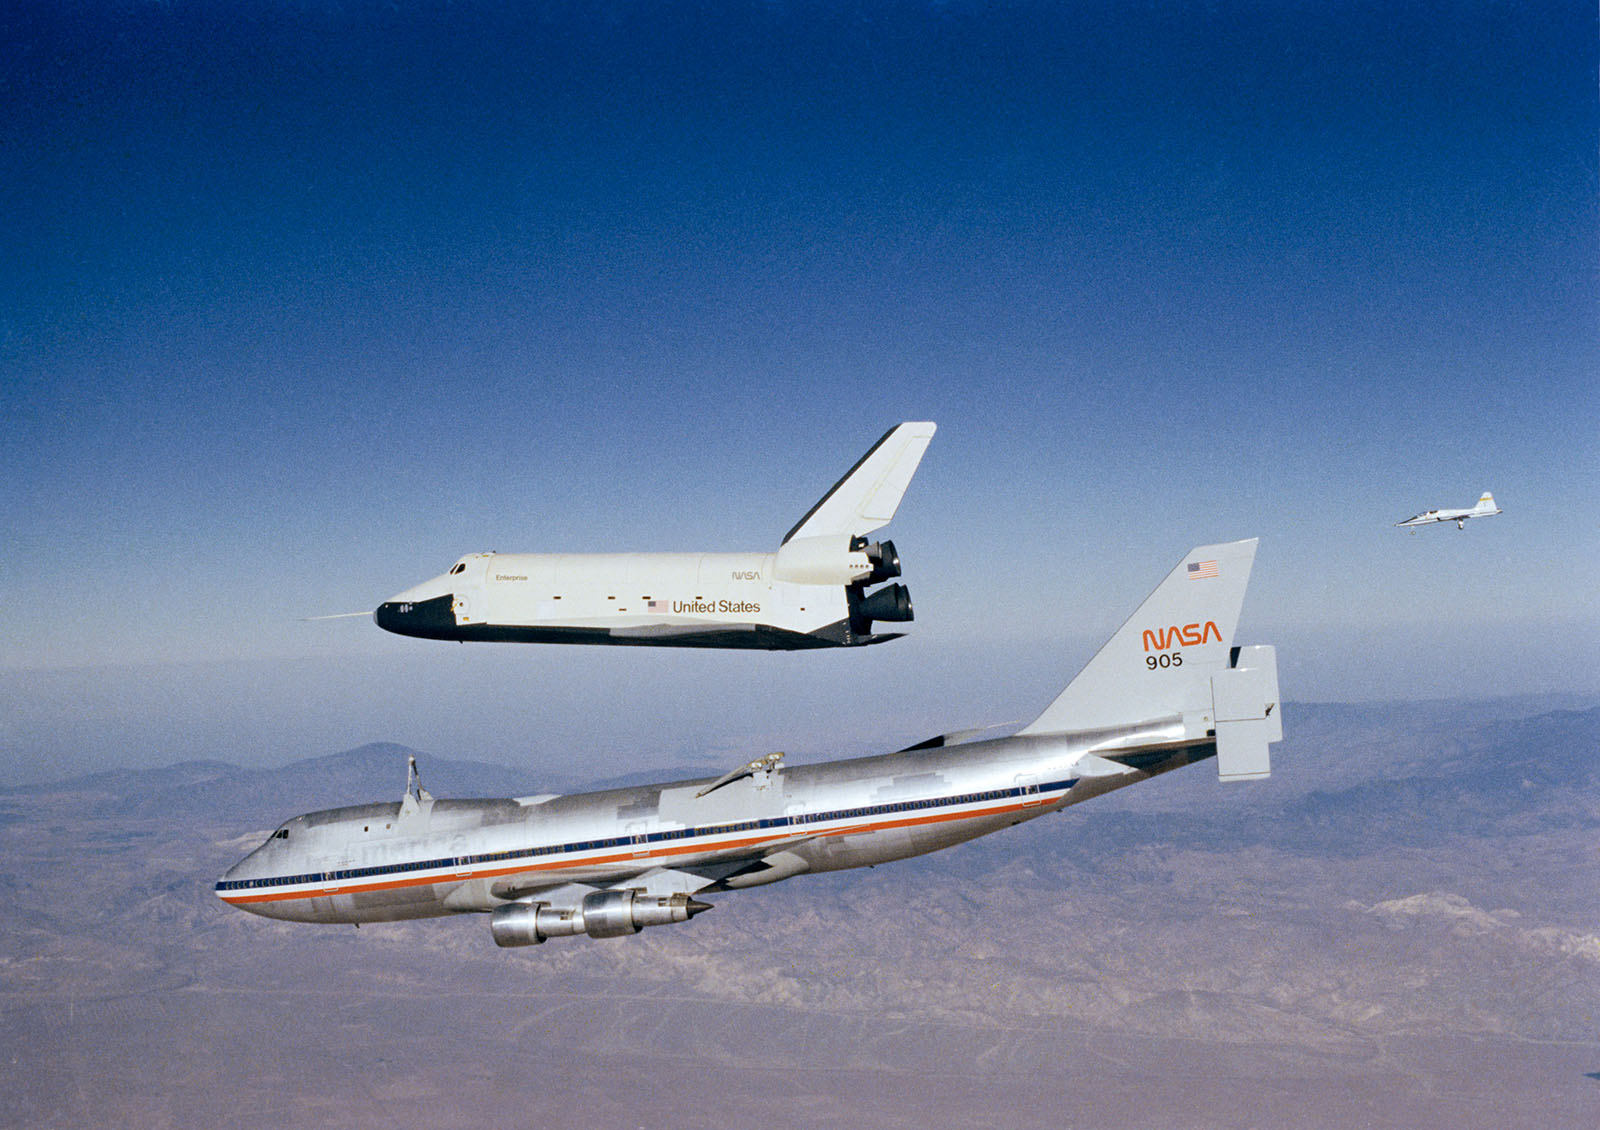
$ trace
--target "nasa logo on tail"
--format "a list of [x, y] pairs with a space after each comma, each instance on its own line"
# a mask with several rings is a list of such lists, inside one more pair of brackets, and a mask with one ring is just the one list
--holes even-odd
[[1166, 650], [1175, 647], [1193, 646], [1216, 640], [1220, 642], [1221, 634], [1215, 622], [1207, 620], [1203, 625], [1198, 623], [1143, 630], [1142, 637], [1145, 651]]

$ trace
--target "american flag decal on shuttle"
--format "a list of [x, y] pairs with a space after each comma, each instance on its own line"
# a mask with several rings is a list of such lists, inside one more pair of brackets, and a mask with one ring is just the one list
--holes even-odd
[[1215, 578], [1219, 576], [1216, 560], [1207, 560], [1198, 562], [1187, 563], [1187, 579]]

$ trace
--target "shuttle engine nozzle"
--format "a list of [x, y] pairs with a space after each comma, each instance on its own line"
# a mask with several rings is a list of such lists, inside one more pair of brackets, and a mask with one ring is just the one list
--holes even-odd
[[874, 543], [866, 546], [864, 552], [874, 568], [863, 584], [873, 585], [902, 575], [901, 564], [893, 542], [886, 540], [880, 543]]
[[872, 621], [907, 622], [915, 619], [908, 588], [902, 584], [894, 584], [880, 589], [870, 594], [862, 594], [860, 587], [852, 586], [848, 591], [850, 595], [850, 623], [852, 631], [864, 635], [870, 633]]

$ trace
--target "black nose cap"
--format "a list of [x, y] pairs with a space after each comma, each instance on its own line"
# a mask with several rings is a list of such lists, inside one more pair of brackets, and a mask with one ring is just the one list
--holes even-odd
[[424, 638], [447, 639], [455, 637], [457, 625], [453, 608], [454, 602], [453, 593], [419, 602], [384, 602], [374, 611], [374, 620], [380, 628], [398, 634]]

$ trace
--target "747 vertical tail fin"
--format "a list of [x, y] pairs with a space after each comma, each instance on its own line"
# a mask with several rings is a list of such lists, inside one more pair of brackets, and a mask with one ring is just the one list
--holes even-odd
[[1257, 545], [1256, 538], [1232, 543], [1195, 547], [1174, 569], [1039, 717], [1021, 730], [1020, 734], [1046, 734], [1134, 726], [1159, 720], [1182, 723], [1185, 738], [1216, 737], [1220, 773], [1225, 780], [1267, 776], [1267, 744], [1281, 738], [1275, 653], [1271, 647], [1234, 647], [1233, 640]]

